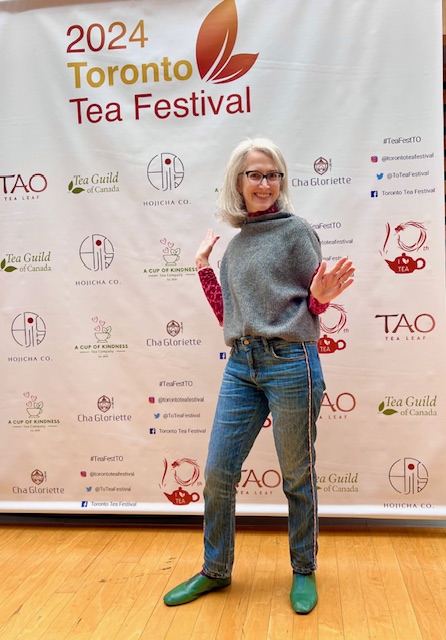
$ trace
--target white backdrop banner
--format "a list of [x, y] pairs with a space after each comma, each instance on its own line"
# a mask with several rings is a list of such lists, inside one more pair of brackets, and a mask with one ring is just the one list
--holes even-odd
[[[329, 267], [344, 254], [355, 260], [357, 282], [322, 315], [320, 349], [327, 386], [318, 426], [317, 467], [321, 516], [445, 518], [445, 291], [441, 0], [283, 0], [275, 3], [253, 0], [87, 1], [0, 1], [1, 145], [0, 188], [1, 367], [2, 371], [0, 509], [4, 512], [202, 514], [203, 472], [220, 379], [229, 354], [220, 329], [203, 295], [194, 263], [195, 249], [210, 226], [222, 236], [212, 256], [216, 272], [227, 241], [236, 231], [215, 220], [216, 202], [228, 153], [245, 136], [263, 135], [276, 141], [287, 157], [295, 207], [318, 231]], [[287, 511], [272, 435], [273, 424], [268, 419], [244, 467], [238, 490], [239, 515], [284, 515]]]

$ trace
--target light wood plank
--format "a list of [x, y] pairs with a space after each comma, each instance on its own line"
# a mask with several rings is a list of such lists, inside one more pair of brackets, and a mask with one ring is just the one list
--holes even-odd
[[341, 604], [344, 633], [345, 640], [369, 640], [369, 634], [368, 622], [365, 607], [364, 598], [356, 556], [354, 552], [353, 540], [351, 534], [339, 533], [336, 537], [336, 548], [338, 571], [338, 576], [341, 598]]
[[199, 528], [27, 526], [0, 526], [0, 638], [7, 640], [186, 640], [362, 640], [444, 640], [446, 633], [446, 529], [437, 527], [381, 526], [326, 526], [321, 529], [317, 581], [320, 603], [308, 616], [298, 616], [292, 610], [289, 598], [292, 578], [286, 529], [239, 529], [236, 535], [236, 554], [232, 586], [180, 607], [165, 607], [163, 593], [201, 569], [203, 548], [202, 532]]

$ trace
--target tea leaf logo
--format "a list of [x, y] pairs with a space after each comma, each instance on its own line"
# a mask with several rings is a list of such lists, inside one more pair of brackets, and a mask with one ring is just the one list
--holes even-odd
[[14, 271], [18, 269], [12, 265], [6, 266], [6, 260], [5, 258], [1, 260], [0, 266], [0, 270], [4, 271], [9, 273]]
[[393, 409], [384, 409], [385, 405], [384, 401], [383, 403], [382, 401], [379, 406], [379, 412], [382, 413], [384, 414], [382, 415], [393, 415], [397, 413], [399, 412]]
[[232, 54], [236, 40], [238, 27], [238, 20], [235, 0], [224, 0], [215, 7], [204, 20], [198, 34], [196, 48], [196, 55], [199, 73], [201, 78], [216, 84], [231, 82], [241, 77], [250, 70], [259, 54]]
[[75, 194], [79, 194], [86, 190], [80, 187], [73, 188], [73, 181], [71, 181], [68, 186], [68, 190], [72, 193]]

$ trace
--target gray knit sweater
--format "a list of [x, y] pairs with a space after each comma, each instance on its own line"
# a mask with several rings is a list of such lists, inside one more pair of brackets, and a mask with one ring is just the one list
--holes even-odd
[[235, 340], [243, 336], [262, 336], [268, 338], [276, 337], [293, 342], [317, 341], [319, 337], [319, 318], [311, 313], [308, 308], [309, 288], [313, 274], [321, 261], [321, 251], [319, 238], [308, 222], [299, 216], [287, 213], [267, 213], [248, 218], [238, 234], [231, 239], [223, 256], [220, 276], [224, 309], [224, 336], [226, 344], [231, 346]]

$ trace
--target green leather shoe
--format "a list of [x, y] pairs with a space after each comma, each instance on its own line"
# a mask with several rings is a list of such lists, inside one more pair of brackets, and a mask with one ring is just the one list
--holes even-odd
[[292, 606], [295, 612], [299, 614], [308, 614], [316, 605], [318, 600], [318, 596], [316, 588], [315, 575], [314, 573], [308, 575], [298, 574], [293, 574], [293, 581], [290, 596]]
[[169, 606], [181, 605], [190, 602], [207, 593], [213, 590], [223, 588], [229, 586], [231, 583], [231, 577], [219, 579], [215, 579], [209, 578], [200, 573], [182, 583], [167, 593], [164, 597], [164, 603]]

